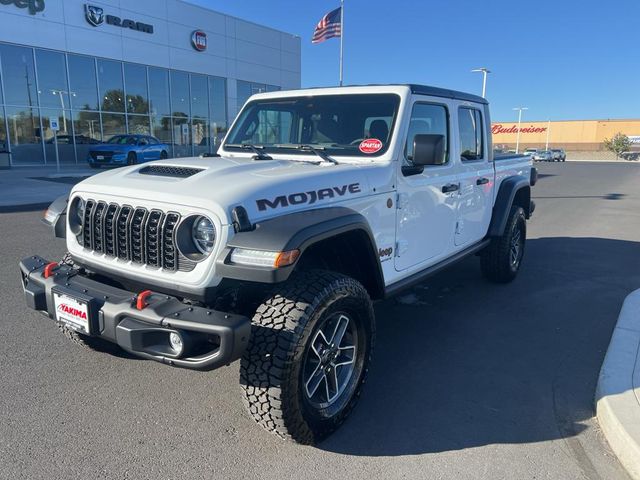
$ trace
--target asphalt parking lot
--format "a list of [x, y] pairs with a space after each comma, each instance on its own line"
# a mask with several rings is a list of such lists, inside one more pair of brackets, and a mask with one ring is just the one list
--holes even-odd
[[240, 399], [237, 364], [211, 373], [190, 372], [114, 354], [85, 351], [66, 341], [53, 323], [24, 307], [16, 262], [33, 253], [57, 260], [65, 249], [39, 221], [42, 212], [0, 213], [0, 363], [0, 479], [69, 478], [166, 479], [234, 478], [287, 479], [291, 478], [588, 479], [627, 479], [605, 442], [594, 418], [593, 396], [599, 370], [624, 297], [640, 284], [640, 164], [570, 163], [537, 165], [541, 174], [534, 193], [538, 208], [529, 228], [526, 258], [519, 278], [508, 286], [494, 286], [481, 279], [477, 258], [469, 259], [396, 299], [377, 304], [378, 342], [370, 379], [357, 410], [339, 432], [317, 447], [303, 447], [283, 442], [259, 429], [244, 413]]

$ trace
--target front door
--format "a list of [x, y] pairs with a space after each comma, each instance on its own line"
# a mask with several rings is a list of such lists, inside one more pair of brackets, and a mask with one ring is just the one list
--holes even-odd
[[445, 136], [447, 145], [443, 165], [425, 167], [421, 174], [405, 170], [399, 174], [397, 212], [397, 235], [395, 265], [396, 271], [402, 271], [418, 265], [422, 268], [437, 262], [448, 255], [453, 247], [458, 200], [458, 167], [451, 157], [451, 145], [449, 133], [449, 108], [443, 104], [416, 102], [413, 107], [407, 137], [404, 162], [405, 167], [411, 165], [414, 136], [418, 134], [439, 134]]
[[489, 159], [483, 115], [482, 111], [476, 108], [463, 106], [458, 109], [458, 137], [460, 157], [460, 187], [458, 213], [456, 226], [455, 245], [459, 246], [470, 245], [481, 240], [486, 236], [491, 219], [493, 199], [494, 181], [494, 172], [493, 163]]

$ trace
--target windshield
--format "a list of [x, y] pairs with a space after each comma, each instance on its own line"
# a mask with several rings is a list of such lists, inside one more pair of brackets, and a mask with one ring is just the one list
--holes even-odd
[[106, 143], [110, 144], [125, 145], [135, 145], [136, 143], [136, 138], [131, 136], [122, 135], [118, 135], [109, 139]]
[[[356, 156], [360, 157], [381, 155], [387, 150], [391, 140], [400, 100], [399, 96], [392, 94], [355, 94], [353, 95], [327, 95], [308, 97], [294, 97], [253, 101], [246, 106], [227, 138], [224, 148], [230, 150], [239, 149], [241, 145], [251, 145], [258, 146], [269, 152], [291, 152], [292, 146], [306, 145], [321, 149], [329, 155]], [[299, 151], [313, 156], [313, 152], [301, 150]]]

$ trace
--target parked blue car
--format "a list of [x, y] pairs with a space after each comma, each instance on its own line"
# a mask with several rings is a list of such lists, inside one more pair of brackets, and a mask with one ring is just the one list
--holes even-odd
[[110, 166], [117, 166], [132, 165], [148, 161], [168, 158], [169, 146], [160, 142], [157, 138], [146, 135], [117, 135], [112, 137], [104, 143], [91, 146], [87, 160], [92, 168], [99, 168], [103, 165]]

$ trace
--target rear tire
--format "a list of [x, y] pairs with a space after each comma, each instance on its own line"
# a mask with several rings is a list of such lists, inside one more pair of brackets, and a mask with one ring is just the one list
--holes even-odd
[[259, 306], [253, 319], [252, 337], [241, 362], [240, 375], [244, 404], [255, 421], [271, 433], [304, 444], [314, 444], [334, 432], [346, 419], [356, 405], [366, 378], [371, 357], [375, 334], [375, 323], [372, 303], [365, 288], [354, 279], [332, 272], [317, 270], [297, 274], [284, 284], [269, 298]]
[[160, 155], [160, 159], [163, 160], [167, 159], [168, 157], [168, 153], [166, 151], [162, 151]]
[[526, 220], [525, 213], [522, 207], [514, 205], [511, 209], [505, 230], [502, 236], [493, 238], [490, 245], [481, 253], [481, 267], [483, 275], [491, 281], [498, 283], [509, 283], [516, 277], [521, 265], [525, 250], [526, 238]]

